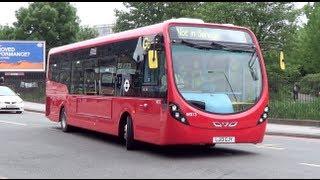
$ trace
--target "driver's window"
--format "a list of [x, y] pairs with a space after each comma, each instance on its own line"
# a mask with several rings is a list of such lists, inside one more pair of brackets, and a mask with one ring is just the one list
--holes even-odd
[[148, 97], [153, 97], [157, 98], [164, 97], [166, 96], [167, 88], [167, 79], [165, 69], [165, 55], [164, 51], [158, 51], [158, 55], [159, 59], [158, 68], [154, 69], [150, 69], [148, 63], [148, 58], [145, 58], [144, 62], [143, 73], [143, 84], [142, 88], [143, 96]]

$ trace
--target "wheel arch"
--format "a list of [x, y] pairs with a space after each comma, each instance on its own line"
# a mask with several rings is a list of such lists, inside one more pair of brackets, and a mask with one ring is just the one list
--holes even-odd
[[128, 116], [130, 116], [132, 120], [132, 117], [128, 111], [124, 111], [121, 115], [119, 120], [118, 127], [118, 136], [121, 137], [122, 137], [123, 133], [124, 133], [123, 131], [123, 127], [125, 123]]
[[65, 107], [63, 103], [60, 107], [59, 114], [59, 118], [58, 122], [62, 121], [61, 120], [62, 109], [63, 110], [65, 110]]

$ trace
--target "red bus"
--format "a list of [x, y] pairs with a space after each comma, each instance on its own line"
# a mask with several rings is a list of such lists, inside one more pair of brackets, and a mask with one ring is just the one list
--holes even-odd
[[60, 122], [62, 130], [66, 132], [72, 127], [79, 127], [118, 136], [124, 141], [128, 150], [133, 149], [138, 141], [161, 145], [199, 144], [212, 146], [221, 143], [261, 143], [264, 137], [269, 110], [268, 105], [269, 97], [267, 75], [263, 58], [259, 44], [253, 32], [246, 28], [225, 24], [212, 24], [194, 20], [176, 19], [149, 26], [126, 31], [54, 48], [49, 51], [46, 84], [46, 115], [51, 121]]

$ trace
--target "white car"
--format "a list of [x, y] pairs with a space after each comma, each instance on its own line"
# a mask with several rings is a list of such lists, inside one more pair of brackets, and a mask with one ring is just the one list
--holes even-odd
[[11, 112], [22, 113], [24, 110], [24, 104], [22, 99], [12, 90], [8, 87], [4, 86], [0, 86], [0, 112]]

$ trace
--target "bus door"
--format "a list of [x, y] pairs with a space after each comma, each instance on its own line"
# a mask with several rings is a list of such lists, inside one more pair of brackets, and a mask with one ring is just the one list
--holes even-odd
[[[159, 139], [161, 124], [162, 116], [166, 108], [164, 107], [167, 89], [166, 79], [164, 67], [164, 53], [158, 53], [163, 55], [159, 59], [159, 64], [157, 68], [150, 69], [147, 57], [143, 62], [142, 61], [139, 65], [138, 69], [141, 74], [133, 74], [130, 76], [124, 76], [123, 81], [123, 87], [125, 94], [127, 90], [130, 96], [130, 88], [134, 91], [131, 95], [140, 96], [135, 99], [135, 110], [136, 112], [134, 116], [136, 132], [135, 136], [139, 139], [147, 141], [155, 142]], [[129, 87], [129, 90], [125, 89]]]
[[112, 105], [113, 97], [115, 94], [115, 73], [116, 69], [115, 65], [114, 65], [111, 60], [108, 64], [104, 64], [106, 60], [107, 59], [102, 59], [102, 61], [99, 61], [99, 72], [100, 72], [97, 80], [98, 84], [98, 90], [99, 98], [96, 98], [98, 104], [94, 108], [96, 113], [99, 118], [97, 118], [97, 123], [104, 129], [106, 129], [111, 128], [110, 123], [114, 123], [112, 121]]
[[[148, 85], [142, 85], [142, 82], [136, 82], [141, 78], [137, 79], [129, 75], [124, 74], [122, 75], [117, 75], [121, 82], [121, 86], [118, 86], [119, 90], [119, 95], [129, 98], [124, 102], [132, 107], [133, 107], [134, 114], [131, 115], [134, 121], [135, 131], [135, 138], [141, 140], [154, 142], [159, 138], [160, 130], [160, 120], [162, 109], [162, 102], [161, 98], [153, 98], [157, 92], [156, 87]], [[132, 97], [137, 96], [139, 97]]]
[[111, 66], [107, 66], [105, 62], [106, 58], [105, 57], [98, 59], [91, 59], [87, 60], [84, 64], [84, 92], [85, 96], [79, 97], [78, 100], [78, 109], [82, 116], [86, 117], [89, 121], [93, 122], [96, 127], [99, 128], [108, 126], [107, 123], [111, 121], [112, 99], [113, 92], [114, 86], [113, 81], [114, 83], [114, 76], [113, 72], [115, 68]]
[[97, 60], [95, 59], [82, 60], [74, 59], [72, 65], [72, 79], [71, 94], [69, 98], [70, 105], [71, 109], [70, 108], [73, 124], [90, 129], [94, 127], [96, 119], [93, 117], [95, 116], [94, 107], [98, 100], [93, 100], [97, 93], [97, 84], [98, 74], [95, 69], [97, 65]]

